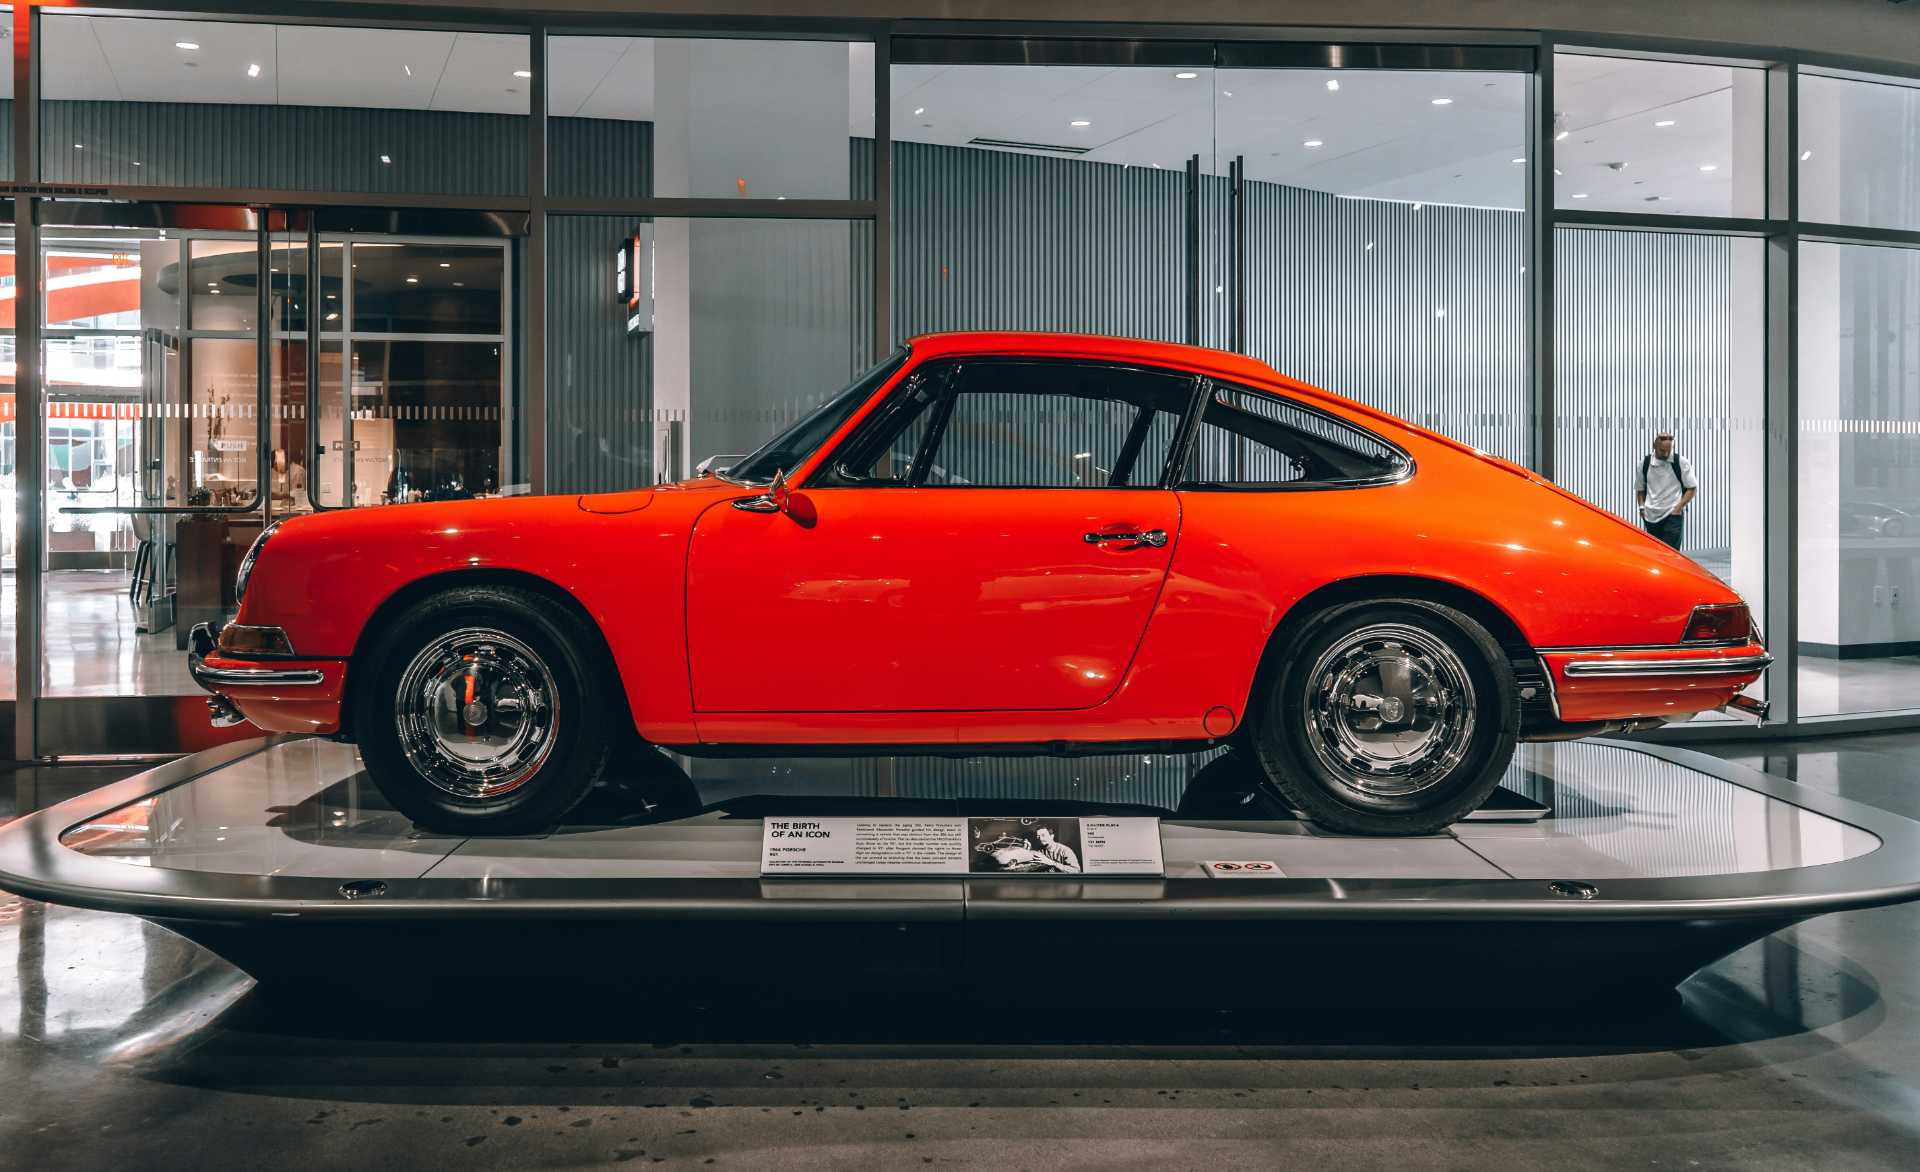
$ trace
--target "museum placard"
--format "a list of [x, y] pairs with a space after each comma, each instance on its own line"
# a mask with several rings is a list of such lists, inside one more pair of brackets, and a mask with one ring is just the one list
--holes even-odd
[[1136, 817], [771, 817], [763, 820], [761, 872], [766, 875], [979, 876], [1061, 875], [1163, 876], [1164, 870], [1158, 819]]

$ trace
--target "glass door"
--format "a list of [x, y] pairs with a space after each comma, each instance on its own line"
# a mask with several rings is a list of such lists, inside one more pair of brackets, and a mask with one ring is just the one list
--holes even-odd
[[306, 493], [289, 495], [294, 508], [330, 508], [466, 498], [498, 494], [506, 481], [509, 452], [510, 291], [508, 246], [498, 240], [356, 235], [319, 236], [321, 305], [318, 323], [299, 322], [301, 347], [314, 338], [318, 357], [309, 460], [315, 473]]
[[265, 522], [272, 462], [265, 456], [281, 411], [289, 361], [299, 362], [273, 326], [299, 313], [304, 302], [304, 225], [284, 214], [242, 208], [50, 203], [42, 207], [40, 264], [45, 278], [44, 337], [45, 437], [42, 695], [49, 698], [196, 695], [181, 650], [194, 622], [218, 622], [233, 610], [232, 583], [238, 561]]

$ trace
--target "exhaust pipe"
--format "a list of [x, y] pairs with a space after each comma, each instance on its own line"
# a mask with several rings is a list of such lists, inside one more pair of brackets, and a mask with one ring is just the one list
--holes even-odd
[[244, 723], [246, 719], [225, 697], [215, 695], [206, 698], [206, 704], [209, 711], [211, 725], [216, 728], [225, 728]]
[[1757, 725], [1766, 723], [1770, 709], [1770, 702], [1741, 693], [1734, 696], [1722, 710], [1735, 715], [1751, 717]]

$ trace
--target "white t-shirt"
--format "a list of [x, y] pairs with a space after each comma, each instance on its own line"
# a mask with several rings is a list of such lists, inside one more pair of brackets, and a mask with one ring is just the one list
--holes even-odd
[[1644, 492], [1647, 496], [1641, 508], [1643, 519], [1651, 524], [1670, 516], [1687, 489], [1697, 489], [1697, 482], [1692, 464], [1685, 456], [1676, 452], [1667, 460], [1649, 456], [1635, 466], [1634, 487], [1636, 493]]

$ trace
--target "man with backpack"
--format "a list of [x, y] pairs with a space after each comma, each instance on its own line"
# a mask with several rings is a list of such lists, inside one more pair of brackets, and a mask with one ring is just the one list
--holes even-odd
[[1685, 508], [1697, 495], [1697, 481], [1691, 461], [1674, 451], [1673, 433], [1663, 431], [1654, 437], [1651, 454], [1644, 455], [1635, 475], [1635, 497], [1646, 531], [1678, 551], [1682, 546]]

